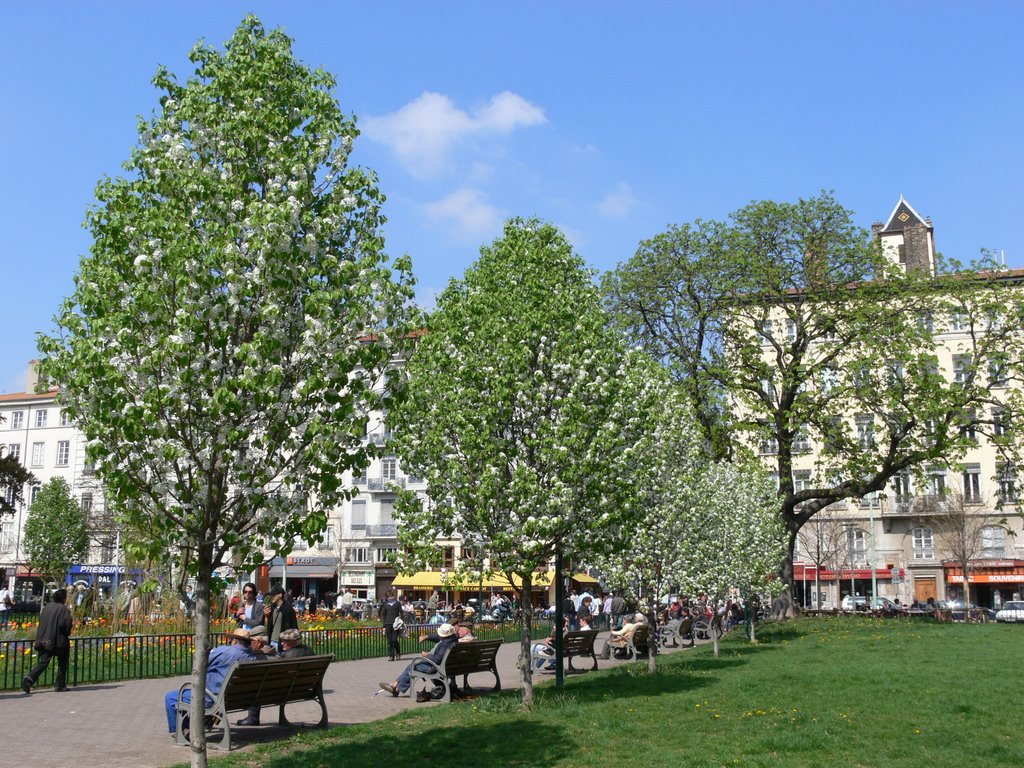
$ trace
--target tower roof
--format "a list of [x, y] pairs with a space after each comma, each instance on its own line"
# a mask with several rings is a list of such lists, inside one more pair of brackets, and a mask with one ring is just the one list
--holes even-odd
[[932, 229], [932, 224], [921, 216], [901, 195], [896, 205], [887, 220], [880, 234], [885, 234], [902, 232], [909, 225], [917, 225]]

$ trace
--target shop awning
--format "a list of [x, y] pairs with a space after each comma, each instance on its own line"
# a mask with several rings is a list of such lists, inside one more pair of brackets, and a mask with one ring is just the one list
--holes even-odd
[[[411, 575], [399, 575], [395, 577], [392, 586], [413, 589], [444, 589], [467, 592], [474, 591], [481, 588], [490, 589], [508, 590], [521, 585], [521, 581], [516, 577], [512, 585], [504, 576], [495, 575], [489, 578], [485, 577], [482, 581], [471, 576], [465, 576], [459, 579], [453, 573], [445, 579], [440, 571], [422, 571]], [[533, 574], [532, 583], [534, 587], [546, 588], [551, 585], [552, 577], [550, 572]]]
[[[321, 565], [287, 565], [287, 578], [335, 578], [336, 573], [329, 568]], [[283, 565], [271, 566], [269, 575], [276, 578], [282, 578], [285, 573]]]
[[442, 574], [437, 571], [422, 571], [411, 575], [405, 575], [401, 574], [397, 575], [392, 583], [393, 587], [415, 588], [419, 589], [436, 588], [444, 586], [442, 580]]
[[587, 574], [583, 573], [577, 573], [572, 576], [571, 579], [576, 582], [598, 584], [599, 580]]

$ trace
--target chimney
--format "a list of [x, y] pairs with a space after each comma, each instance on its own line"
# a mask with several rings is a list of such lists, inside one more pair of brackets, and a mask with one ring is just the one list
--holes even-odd
[[41, 376], [39, 369], [39, 361], [35, 359], [29, 361], [26, 382], [26, 393], [41, 393], [48, 390], [48, 386], [45, 380]]

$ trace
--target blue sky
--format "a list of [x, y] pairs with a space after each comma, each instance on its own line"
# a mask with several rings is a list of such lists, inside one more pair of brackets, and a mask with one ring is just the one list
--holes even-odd
[[724, 216], [754, 199], [794, 200], [831, 188], [864, 227], [888, 215], [901, 194], [935, 224], [938, 250], [967, 261], [984, 248], [1005, 249], [1009, 265], [1024, 266], [1021, 202], [1024, 65], [1019, 54], [1024, 4], [1017, 2], [704, 3], [612, 2], [223, 2], [0, 4], [4, 64], [0, 69], [0, 164], [8, 180], [0, 196], [0, 263], [3, 269], [5, 329], [0, 336], [0, 392], [23, 391], [26, 362], [36, 355], [35, 333], [47, 329], [90, 243], [81, 225], [100, 177], [117, 174], [136, 137], [136, 115], [150, 115], [159, 97], [149, 80], [160, 63], [184, 79], [191, 71], [186, 54], [199, 37], [220, 45], [249, 11], [292, 36], [299, 59], [333, 72], [342, 109], [357, 115], [364, 134], [356, 143], [355, 162], [376, 170], [387, 198], [387, 250], [411, 255], [423, 301], [464, 270], [509, 215], [537, 216], [560, 225], [592, 268], [608, 270], [669, 224]]

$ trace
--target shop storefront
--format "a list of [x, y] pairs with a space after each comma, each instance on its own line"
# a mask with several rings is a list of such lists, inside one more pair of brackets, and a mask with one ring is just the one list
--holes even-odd
[[[1024, 594], [1024, 560], [1010, 559], [980, 559], [969, 562], [968, 572], [970, 589], [970, 602], [983, 607], [998, 609], [1004, 601], [1012, 599], [1014, 595]], [[963, 571], [959, 562], [944, 561], [943, 565], [947, 587], [947, 599], [964, 599], [964, 580]]]
[[317, 602], [329, 593], [333, 594], [336, 590], [337, 580], [336, 570], [337, 562], [335, 558], [324, 558], [301, 556], [289, 556], [285, 558], [276, 557], [271, 561], [268, 574], [271, 585], [283, 584], [293, 599], [298, 595], [312, 596]]
[[[906, 570], [887, 563], [886, 568], [841, 568], [837, 570], [826, 568], [819, 568], [812, 564], [794, 563], [794, 597], [804, 608], [832, 610], [839, 607], [840, 600], [853, 589], [853, 594], [865, 596], [871, 594], [873, 582], [877, 587], [878, 596], [905, 601], [899, 590], [899, 586], [906, 581]], [[817, 597], [815, 593], [816, 587], [818, 591]]]
[[71, 566], [67, 575], [66, 584], [72, 586], [84, 585], [88, 589], [97, 589], [100, 594], [108, 594], [123, 587], [137, 585], [143, 578], [143, 569], [127, 568], [123, 565], [103, 564], [80, 564]]

